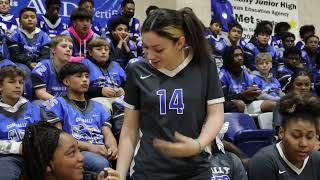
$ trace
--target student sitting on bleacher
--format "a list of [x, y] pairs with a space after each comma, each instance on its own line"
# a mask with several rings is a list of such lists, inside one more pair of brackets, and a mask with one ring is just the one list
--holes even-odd
[[52, 38], [51, 47], [52, 56], [50, 59], [46, 59], [39, 62], [32, 72], [31, 75], [33, 87], [35, 91], [36, 98], [40, 100], [47, 100], [53, 98], [54, 96], [58, 96], [67, 92], [66, 86], [58, 80], [58, 74], [61, 68], [69, 61], [72, 54], [73, 43], [71, 37], [64, 35], [58, 35]]
[[22, 70], [16, 66], [7, 66], [0, 69], [0, 92], [1, 92], [0, 109], [0, 178], [2, 180], [13, 179], [19, 179], [21, 171], [23, 167], [23, 163], [21, 153], [21, 142], [24, 136], [24, 132], [26, 127], [31, 124], [37, 121], [41, 121], [40, 114], [40, 109], [36, 106], [31, 103], [26, 99], [22, 97], [24, 80], [26, 76]]
[[137, 57], [137, 47], [135, 43], [131, 39], [130, 41], [130, 36], [128, 32], [129, 25], [127, 19], [121, 16], [119, 16], [119, 17], [111, 19], [108, 24], [108, 27], [110, 32], [110, 36], [107, 37], [109, 44], [111, 52], [111, 56], [110, 59], [119, 63], [122, 68], [125, 68], [129, 60], [133, 58]]
[[135, 42], [141, 41], [140, 23], [139, 19], [138, 19], [134, 17], [135, 13], [135, 2], [132, 0], [123, 0], [121, 3], [121, 16], [125, 18], [126, 18], [129, 23], [128, 31], [130, 34], [130, 38]]
[[301, 52], [298, 48], [294, 47], [293, 47], [286, 49], [284, 52], [284, 64], [277, 67], [276, 77], [279, 81], [281, 85], [281, 87], [283, 87], [288, 83], [288, 79], [289, 79], [296, 69], [302, 69], [304, 68], [302, 63], [301, 62]]
[[320, 177], [320, 173], [319, 169], [320, 165], [320, 152], [313, 150], [317, 141], [317, 136], [318, 120], [320, 116], [320, 103], [318, 98], [313, 96], [310, 94], [302, 94], [295, 92], [288, 95], [281, 99], [280, 104], [280, 112], [283, 117], [279, 133], [280, 142], [269, 146], [261, 150], [251, 159], [249, 163], [248, 176], [250, 180], [256, 180], [260, 179], [271, 180], [318, 180]]
[[280, 22], [276, 24], [274, 30], [274, 36], [271, 37], [271, 44], [270, 42], [271, 46], [273, 46], [277, 51], [278, 49], [283, 47], [281, 38], [283, 34], [284, 33], [288, 32], [291, 28], [289, 23], [285, 22]]
[[110, 51], [108, 42], [103, 38], [96, 38], [88, 44], [88, 58], [82, 61], [82, 63], [88, 66], [90, 73], [89, 80], [90, 78], [90, 85], [88, 93], [86, 94], [88, 98], [101, 97], [106, 97], [110, 98], [117, 97], [124, 95], [124, 91], [123, 88], [125, 83], [126, 75], [124, 70], [120, 66], [117, 62], [109, 60]]
[[67, 18], [60, 16], [59, 17], [59, 12], [61, 5], [61, 0], [46, 0], [45, 3], [47, 9], [47, 13], [38, 17], [39, 24], [39, 28], [48, 34], [51, 38], [57, 35], [59, 35], [68, 28], [68, 25], [69, 21]]
[[300, 27], [299, 33], [301, 40], [296, 43], [296, 47], [301, 50], [303, 50], [304, 46], [305, 46], [306, 40], [307, 37], [315, 34], [315, 29], [314, 25], [305, 25]]
[[320, 53], [319, 48], [318, 50], [319, 37], [315, 35], [313, 35], [306, 37], [305, 40], [306, 43], [302, 51], [302, 59], [304, 63], [306, 68], [310, 69], [310, 70], [314, 68], [316, 64], [315, 63], [315, 59], [318, 53]]
[[[222, 67], [219, 75], [222, 86], [224, 93], [227, 102], [231, 101], [237, 108], [239, 112], [243, 112], [247, 105], [247, 112], [250, 114], [255, 114], [263, 112], [267, 112], [270, 111], [270, 102], [263, 100], [258, 100], [257, 97], [261, 94], [261, 90], [253, 81], [252, 77], [249, 73], [243, 66], [244, 58], [244, 54], [243, 50], [239, 47], [235, 47], [231, 46], [233, 47], [228, 48], [223, 56], [224, 66]], [[232, 103], [229, 108], [225, 106], [225, 109], [232, 108]], [[230, 104], [225, 103], [226, 106]]]
[[245, 102], [249, 102], [256, 98], [260, 93], [260, 89], [255, 86], [252, 86], [253, 84], [251, 77], [248, 71], [243, 68], [244, 54], [243, 50], [239, 47], [235, 46], [230, 46], [232, 47], [227, 48], [225, 53], [223, 57], [223, 62], [224, 64], [220, 71], [219, 76], [223, 90], [226, 101], [224, 104], [225, 112], [244, 112], [245, 106]]
[[223, 39], [217, 42], [216, 41], [215, 49], [216, 53], [223, 56], [225, 49], [231, 46], [240, 46], [243, 50], [246, 44], [246, 43], [242, 37], [243, 29], [243, 27], [235, 20], [234, 20], [228, 23], [228, 27], [229, 31], [228, 30], [228, 35], [222, 37]]
[[31, 73], [31, 71], [41, 59], [49, 58], [50, 54], [50, 50], [49, 46], [51, 40], [47, 33], [36, 27], [37, 23], [36, 10], [32, 8], [26, 7], [21, 10], [19, 16], [20, 27], [14, 31], [11, 35], [8, 36], [7, 43], [10, 55], [10, 59], [29, 74]]
[[276, 101], [280, 100], [280, 98], [285, 95], [284, 94], [281, 89], [281, 86], [278, 80], [274, 77], [272, 71], [271, 73], [272, 63], [272, 58], [270, 54], [268, 53], [260, 53], [256, 58], [256, 67], [257, 71], [253, 71], [252, 74], [254, 75], [253, 78], [253, 82], [261, 89], [261, 93], [257, 98], [257, 99], [262, 100], [272, 100], [268, 102], [270, 103], [269, 111], [272, 111], [276, 104]]
[[73, 63], [68, 63], [62, 67], [59, 73], [59, 79], [63, 84], [67, 86], [67, 94], [63, 96], [51, 99], [44, 103], [45, 107], [45, 111], [49, 114], [52, 113], [58, 117], [50, 122], [73, 136], [78, 142], [79, 147], [84, 158], [84, 170], [96, 172], [98, 173], [106, 167], [110, 166], [109, 160], [113, 160], [117, 159], [117, 143], [111, 131], [111, 125], [109, 121], [111, 117], [110, 113], [104, 109], [104, 108], [100, 103], [90, 100], [86, 100], [84, 94], [88, 91], [89, 85], [89, 71], [88, 67], [80, 63], [75, 62]]
[[[92, 25], [91, 29], [97, 34], [101, 36], [105, 37], [105, 32], [106, 34], [105, 30], [107, 30], [101, 26], [100, 22], [95, 19], [93, 15], [92, 22]], [[92, 14], [94, 14], [94, 1], [92, 0], [80, 0], [78, 6], [80, 8], [86, 9], [92, 12]]]
[[269, 27], [264, 26], [260, 24], [258, 24], [255, 30], [255, 34], [256, 34], [253, 39], [252, 38], [248, 44], [246, 44], [245, 50], [247, 55], [248, 61], [244, 64], [251, 70], [255, 70], [255, 59], [258, 54], [262, 52], [268, 52], [272, 56], [274, 68], [276, 68], [278, 59], [278, 54], [274, 47], [268, 44], [272, 31]]
[[210, 22], [210, 27], [205, 28], [205, 32], [204, 34], [206, 38], [209, 42], [214, 49], [216, 42], [220, 41], [222, 37], [221, 36], [222, 25], [218, 18], [212, 18]]
[[277, 49], [278, 53], [278, 60], [280, 64], [283, 63], [284, 63], [284, 51], [288, 49], [288, 48], [295, 47], [295, 35], [293, 33], [289, 32], [284, 32], [281, 37], [281, 47]]
[[18, 24], [17, 19], [14, 15], [10, 13], [10, 0], [0, 0], [0, 54], [1, 52], [0, 60], [2, 60], [2, 58], [9, 58], [9, 54], [6, 42], [6, 36], [10, 35], [14, 30], [18, 28]]
[[[86, 9], [76, 8], [72, 13], [70, 19], [72, 22], [72, 26], [62, 33], [71, 37], [73, 41], [73, 51], [72, 55], [75, 57], [79, 57], [82, 58], [86, 57], [87, 53], [87, 46], [89, 42], [95, 38], [100, 37], [91, 29], [92, 23], [92, 19], [93, 15], [92, 12]], [[79, 59], [76, 60], [79, 61]]]

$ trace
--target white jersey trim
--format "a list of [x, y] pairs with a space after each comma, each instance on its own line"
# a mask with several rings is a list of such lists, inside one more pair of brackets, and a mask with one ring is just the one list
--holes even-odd
[[124, 101], [123, 104], [125, 107], [130, 109], [135, 110], [135, 106], [127, 103]]
[[52, 29], [56, 29], [59, 25], [61, 22], [61, 18], [59, 17], [55, 24], [53, 24], [49, 21], [51, 20], [48, 20], [43, 14], [42, 18], [43, 16], [43, 19], [48, 26]]
[[309, 157], [309, 156], [305, 159], [303, 165], [300, 169], [293, 165], [285, 156], [281, 147], [280, 148], [280, 143], [282, 142], [280, 142], [276, 144], [276, 147], [281, 157], [285, 162], [293, 171], [299, 175], [301, 174], [305, 167], [308, 161]]
[[1, 14], [0, 16], [4, 21], [8, 21], [12, 19], [12, 18], [15, 16], [11, 14], [7, 14], [5, 15]]
[[208, 100], [207, 103], [208, 105], [221, 103], [225, 102], [225, 98], [223, 97], [219, 98], [213, 99], [212, 100]]
[[177, 74], [182, 70], [189, 64], [193, 57], [193, 52], [191, 48], [187, 48], [189, 49], [189, 53], [185, 60], [175, 69], [171, 71], [167, 69], [163, 68], [158, 69], [158, 71], [159, 71], [164, 74], [170, 77], [174, 77]]

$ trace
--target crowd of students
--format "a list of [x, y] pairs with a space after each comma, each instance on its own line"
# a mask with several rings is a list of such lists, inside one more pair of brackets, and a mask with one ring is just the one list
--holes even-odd
[[[189, 7], [177, 11], [150, 6], [146, 11], [147, 17], [140, 30], [140, 21], [134, 17], [135, 3], [131, 0], [123, 0], [121, 4], [121, 15], [112, 17], [104, 28], [93, 18], [94, 0], [81, 0], [68, 19], [59, 16], [61, 0], [45, 0], [47, 14], [38, 16], [34, 8], [24, 7], [17, 18], [10, 14], [10, 0], [0, 0], [1, 39], [0, 84], [1, 99], [0, 106], [0, 179], [125, 179], [128, 175], [133, 179], [254, 179], [259, 179], [262, 174], [269, 179], [300, 179], [304, 177], [320, 179], [318, 171], [320, 154], [314, 150], [318, 148], [318, 135], [319, 100], [315, 97], [320, 94], [320, 44], [313, 25], [305, 25], [300, 28], [301, 41], [295, 44], [296, 39], [287, 22], [279, 22], [274, 29], [269, 21], [263, 21], [257, 24], [253, 37], [247, 43], [242, 36], [243, 27], [233, 19], [224, 27], [218, 18], [213, 18], [207, 29]], [[273, 127], [279, 140], [274, 146], [265, 148], [248, 162], [237, 148], [223, 139], [223, 135], [227, 130], [227, 124], [223, 124], [223, 112], [239, 112], [254, 115], [273, 111]], [[134, 164], [129, 175], [129, 166], [134, 158]]]

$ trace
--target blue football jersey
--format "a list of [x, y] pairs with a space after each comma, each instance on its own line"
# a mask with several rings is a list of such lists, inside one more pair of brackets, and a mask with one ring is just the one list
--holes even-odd
[[40, 110], [39, 107], [29, 102], [26, 103], [20, 106], [19, 110], [13, 113], [7, 111], [0, 107], [0, 138], [1, 140], [5, 140], [22, 141], [25, 132], [25, 128], [29, 125], [33, 123], [41, 120]]
[[272, 77], [272, 75], [267, 78], [264, 77], [259, 74], [255, 74], [254, 76], [253, 74], [253, 81], [262, 91], [262, 93], [265, 93], [271, 96], [276, 97], [280, 97], [281, 86], [279, 82], [276, 78]]
[[102, 68], [104, 67], [100, 67], [92, 62], [88, 59], [83, 59], [82, 63], [88, 66], [90, 73], [89, 77], [90, 81], [90, 86], [95, 87], [111, 87], [116, 88], [123, 87], [126, 77], [125, 71], [122, 68], [117, 62], [113, 61], [109, 63], [108, 67]]
[[71, 100], [65, 96], [61, 97], [54, 98], [49, 100], [44, 103], [46, 113], [47, 112], [51, 112], [55, 114], [60, 120], [63, 126], [63, 130], [72, 135], [77, 140], [94, 144], [104, 144], [104, 137], [102, 131], [102, 127], [106, 125], [110, 127], [112, 125], [108, 122], [111, 118], [111, 114], [107, 111], [104, 108], [100, 103], [91, 100], [87, 101], [86, 108], [82, 110]]
[[26, 37], [20, 29], [16, 29], [12, 34], [8, 36], [8, 40], [18, 45], [21, 53], [31, 57], [33, 57], [33, 59], [35, 59], [40, 56], [41, 48], [42, 50], [43, 46], [47, 46], [50, 44], [51, 40], [49, 36], [43, 31], [38, 28], [36, 28], [37, 35], [35, 39], [31, 40]]
[[58, 96], [66, 93], [67, 91], [67, 89], [65, 85], [58, 80], [58, 74], [54, 66], [53, 61], [52, 59], [45, 59], [47, 60], [43, 60], [37, 64], [35, 68], [32, 71], [31, 75], [36, 77], [42, 80], [43, 84], [40, 84], [36, 86], [34, 86], [35, 89], [45, 87], [47, 92], [52, 95], [54, 96]]
[[249, 87], [253, 85], [253, 82], [252, 77], [244, 68], [241, 77], [238, 78], [240, 79], [235, 79], [228, 70], [226, 70], [223, 66], [220, 71], [219, 76], [222, 86], [228, 90], [228, 92], [232, 92], [237, 94], [242, 92], [249, 88]]
[[6, 30], [14, 30], [18, 28], [17, 18], [13, 15], [11, 14], [0, 14], [0, 25], [1, 29]]
[[45, 32], [50, 36], [48, 37], [53, 37], [60, 34], [65, 30], [68, 28], [68, 23], [69, 23], [67, 19], [62, 17], [59, 17], [57, 21], [53, 24], [52, 23], [52, 22], [43, 15], [39, 16], [38, 17], [39, 28]]

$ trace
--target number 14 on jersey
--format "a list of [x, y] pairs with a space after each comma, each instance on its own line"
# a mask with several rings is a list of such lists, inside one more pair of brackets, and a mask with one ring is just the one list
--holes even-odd
[[[177, 114], [183, 114], [184, 107], [183, 98], [183, 90], [181, 89], [174, 89], [173, 93], [170, 99], [170, 101], [168, 105], [169, 110], [176, 110]], [[156, 93], [159, 97], [160, 115], [166, 115], [167, 111], [167, 103], [166, 101], [167, 97], [167, 93], [165, 89], [161, 89], [156, 92]]]

